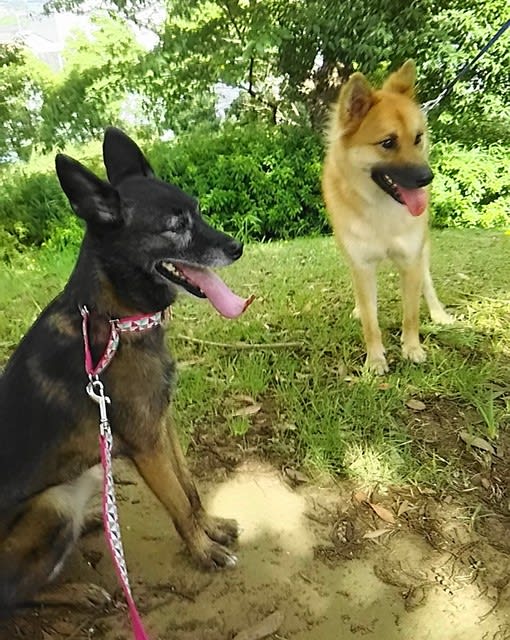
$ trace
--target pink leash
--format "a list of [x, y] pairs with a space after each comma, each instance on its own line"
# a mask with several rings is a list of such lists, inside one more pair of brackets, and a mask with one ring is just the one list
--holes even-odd
[[118, 348], [120, 339], [120, 332], [141, 332], [160, 325], [162, 321], [162, 312], [151, 314], [134, 316], [110, 321], [110, 335], [104, 351], [96, 366], [93, 365], [88, 336], [88, 327], [89, 311], [85, 306], [80, 309], [82, 317], [82, 327], [85, 355], [85, 370], [88, 376], [89, 380], [86, 390], [90, 398], [99, 405], [100, 419], [99, 428], [100, 432], [99, 436], [101, 459], [103, 470], [103, 496], [102, 505], [105, 536], [112, 558], [115, 570], [127, 603], [133, 632], [135, 640], [149, 640], [147, 636], [131, 592], [119, 524], [112, 467], [112, 448], [113, 438], [107, 414], [107, 405], [112, 403], [110, 398], [105, 395], [103, 383], [99, 379], [99, 375], [111, 362]]

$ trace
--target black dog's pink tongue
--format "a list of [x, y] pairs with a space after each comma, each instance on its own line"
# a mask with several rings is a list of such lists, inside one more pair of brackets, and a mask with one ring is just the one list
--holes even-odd
[[427, 192], [424, 188], [414, 189], [406, 189], [398, 185], [398, 190], [402, 199], [410, 212], [414, 216], [419, 216], [425, 211], [428, 201], [428, 196]]
[[200, 268], [178, 263], [178, 268], [190, 282], [199, 288], [206, 296], [219, 313], [228, 318], [235, 318], [241, 315], [252, 302], [254, 300], [254, 296], [244, 299], [233, 293], [230, 289], [215, 272], [207, 268]]

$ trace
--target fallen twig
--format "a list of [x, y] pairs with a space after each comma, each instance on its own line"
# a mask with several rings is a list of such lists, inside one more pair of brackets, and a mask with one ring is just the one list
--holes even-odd
[[240, 349], [263, 349], [286, 348], [297, 348], [305, 346], [302, 342], [287, 342], [265, 343], [249, 343], [239, 342], [227, 343], [205, 340], [196, 338], [182, 334], [178, 334], [177, 338], [194, 343], [225, 348]]
[[250, 628], [242, 631], [235, 636], [233, 640], [261, 640], [273, 634], [278, 631], [284, 620], [284, 614], [280, 611], [276, 611], [257, 624]]
[[73, 640], [77, 638], [81, 631], [85, 628], [90, 628], [98, 620], [100, 616], [94, 614], [83, 619], [66, 638], [66, 640]]

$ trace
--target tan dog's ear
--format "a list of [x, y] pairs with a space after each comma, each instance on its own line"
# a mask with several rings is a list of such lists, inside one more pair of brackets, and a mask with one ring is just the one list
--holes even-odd
[[409, 59], [395, 72], [390, 75], [384, 83], [382, 89], [390, 92], [403, 94], [410, 98], [414, 98], [416, 79], [416, 66], [414, 60]]
[[356, 128], [368, 112], [375, 102], [373, 89], [363, 74], [356, 72], [349, 79], [346, 84], [342, 87], [339, 100], [338, 111], [338, 115], [341, 126], [347, 129]]

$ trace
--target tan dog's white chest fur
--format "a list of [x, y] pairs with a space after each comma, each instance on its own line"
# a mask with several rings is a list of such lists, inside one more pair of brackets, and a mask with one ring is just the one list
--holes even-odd
[[322, 184], [324, 198], [336, 239], [348, 259], [351, 268], [356, 300], [355, 315], [360, 317], [367, 349], [367, 366], [378, 373], [388, 371], [377, 318], [376, 268], [383, 259], [391, 259], [400, 271], [403, 296], [403, 318], [402, 341], [404, 357], [420, 363], [426, 357], [419, 339], [419, 307], [422, 289], [434, 321], [446, 323], [453, 321], [439, 302], [432, 283], [429, 266], [427, 195], [424, 188], [433, 178], [427, 163], [426, 120], [413, 98], [415, 77], [414, 64], [409, 60], [399, 71], [391, 75], [379, 91], [374, 90], [360, 73], [354, 74], [343, 88], [332, 117], [329, 146], [324, 166]]

